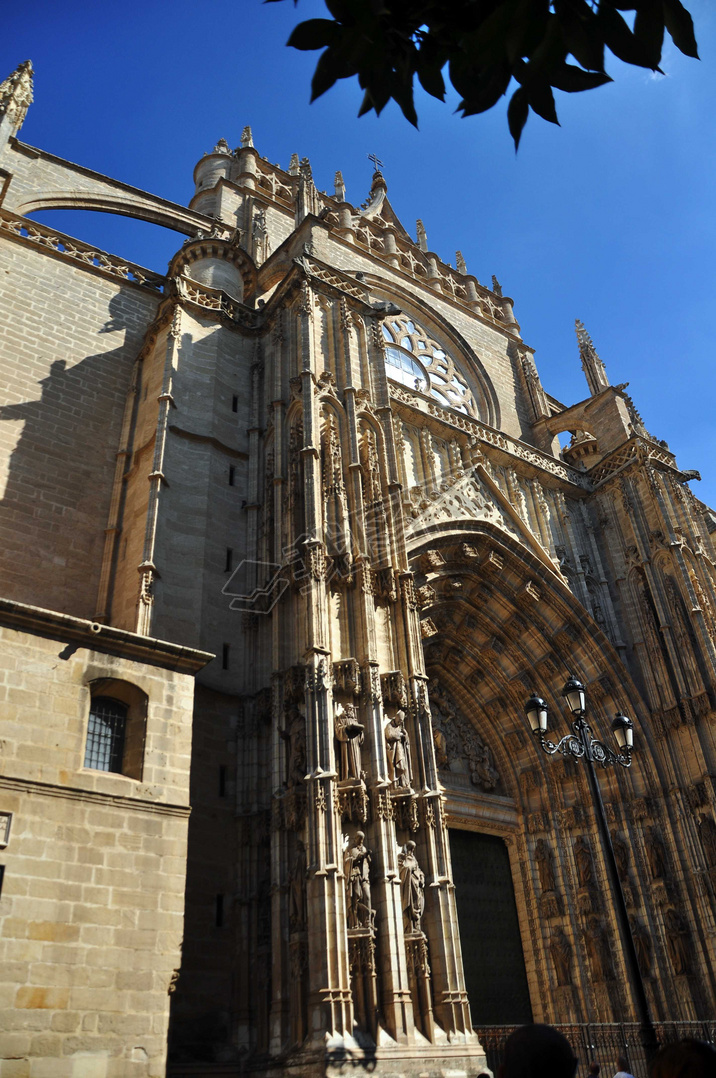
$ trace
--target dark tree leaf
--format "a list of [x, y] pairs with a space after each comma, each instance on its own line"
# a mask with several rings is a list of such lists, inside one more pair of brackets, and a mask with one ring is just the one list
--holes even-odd
[[692, 17], [679, 0], [663, 0], [665, 21], [666, 27], [676, 46], [685, 55], [695, 58], [699, 58], [697, 44], [695, 38]]
[[593, 89], [612, 81], [610, 77], [602, 72], [589, 72], [570, 64], [566, 64], [552, 72], [552, 84], [556, 89], [570, 93]]
[[634, 36], [641, 42], [652, 61], [653, 67], [658, 67], [661, 57], [664, 32], [664, 14], [662, 0], [641, 0], [636, 15], [634, 27]]
[[525, 91], [521, 87], [513, 94], [508, 106], [507, 115], [509, 129], [515, 144], [515, 149], [517, 152], [521, 136], [522, 131], [527, 120], [529, 111], [529, 105]]
[[293, 31], [287, 42], [288, 45], [303, 51], [323, 48], [335, 40], [337, 29], [336, 25], [333, 21], [325, 19], [311, 19], [298, 24]]
[[[444, 70], [461, 99], [458, 109], [464, 117], [489, 110], [508, 90], [512, 78], [521, 84], [508, 105], [508, 123], [517, 147], [530, 108], [548, 121], [558, 124], [553, 89], [573, 93], [595, 88], [611, 80], [604, 70], [605, 47], [624, 62], [658, 71], [665, 29], [684, 54], [698, 57], [692, 18], [679, 0], [426, 0], [324, 0], [332, 19], [310, 19], [296, 26], [288, 43], [301, 50], [322, 49], [312, 81], [312, 101], [340, 80], [356, 75], [364, 93], [359, 116], [373, 109], [378, 115], [392, 98], [410, 122], [418, 126], [413, 96], [416, 76], [424, 91], [444, 101], [446, 92]], [[635, 13], [633, 31], [619, 12]], [[571, 55], [577, 64], [566, 62]]]
[[530, 107], [545, 120], [559, 126], [554, 99], [551, 87], [547, 82], [539, 79], [532, 79], [523, 86]]
[[658, 59], [654, 62], [643, 43], [634, 35], [621, 15], [607, 2], [602, 1], [597, 17], [600, 24], [605, 44], [618, 58], [627, 63], [655, 70], [658, 66]]

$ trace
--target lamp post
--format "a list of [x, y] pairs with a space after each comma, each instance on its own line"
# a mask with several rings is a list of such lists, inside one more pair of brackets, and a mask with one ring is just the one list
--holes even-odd
[[595, 764], [605, 768], [615, 765], [630, 767], [633, 747], [633, 722], [625, 715], [618, 713], [611, 724], [619, 752], [615, 752], [601, 741], [592, 737], [592, 731], [586, 720], [586, 694], [583, 684], [571, 675], [565, 684], [562, 693], [573, 716], [572, 731], [555, 743], [547, 735], [549, 712], [546, 702], [534, 693], [524, 706], [533, 734], [548, 755], [557, 753], [585, 760], [591, 796], [593, 800], [607, 874], [612, 894], [626, 966], [639, 1018], [641, 1043], [648, 1063], [658, 1047], [643, 980], [639, 966], [633, 937], [595, 768]]

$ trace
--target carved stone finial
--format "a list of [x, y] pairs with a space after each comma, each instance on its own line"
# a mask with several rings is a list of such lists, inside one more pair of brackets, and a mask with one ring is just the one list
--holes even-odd
[[462, 274], [467, 274], [468, 271], [464, 257], [461, 251], [457, 250], [456, 253], [456, 267], [458, 272]]
[[212, 153], [230, 154], [230, 149], [226, 139], [220, 138], [214, 148]]
[[335, 196], [339, 201], [344, 202], [345, 200], [345, 186], [343, 177], [341, 171], [336, 171], [335, 176]]
[[312, 170], [309, 158], [305, 157], [300, 160], [299, 174], [304, 181], [312, 183], [313, 181]]
[[33, 100], [33, 69], [31, 61], [27, 60], [19, 65], [0, 85], [0, 121], [4, 119], [9, 122], [11, 135], [16, 135], [22, 126], [29, 107]]
[[496, 276], [493, 273], [492, 278], [492, 290], [494, 294], [501, 297], [503, 293], [502, 292], [502, 287]]
[[587, 380], [591, 395], [595, 396], [610, 385], [605, 366], [598, 354], [591, 338], [580, 320], [575, 320], [576, 333], [578, 342], [582, 368]]
[[427, 234], [425, 228], [421, 219], [418, 219], [416, 227], [417, 231], [418, 246], [422, 251], [427, 252], [428, 248]]
[[241, 140], [241, 148], [254, 147], [252, 132], [250, 125], [246, 125], [242, 131]]
[[299, 173], [299, 158], [297, 153], [293, 153], [290, 158], [289, 171], [290, 175], [297, 176]]

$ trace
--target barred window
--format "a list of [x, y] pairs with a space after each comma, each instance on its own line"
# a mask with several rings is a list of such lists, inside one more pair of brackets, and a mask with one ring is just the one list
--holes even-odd
[[109, 697], [99, 696], [93, 698], [89, 718], [84, 767], [111, 772], [122, 773], [128, 708], [126, 704]]

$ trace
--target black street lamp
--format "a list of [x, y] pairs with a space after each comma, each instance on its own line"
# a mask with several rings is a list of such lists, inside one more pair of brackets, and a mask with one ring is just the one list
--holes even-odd
[[615, 752], [601, 741], [592, 737], [592, 731], [586, 720], [586, 696], [584, 685], [571, 675], [565, 684], [562, 693], [573, 716], [572, 731], [555, 743], [547, 737], [549, 710], [546, 702], [534, 693], [524, 706], [533, 733], [546, 753], [550, 755], [557, 753], [585, 760], [590, 790], [594, 806], [610, 886], [627, 970], [640, 1022], [640, 1039], [647, 1061], [651, 1059], [658, 1046], [635, 946], [595, 768], [595, 764], [605, 768], [613, 765], [630, 766], [633, 746], [633, 721], [619, 712], [612, 721], [612, 729], [619, 751]]

